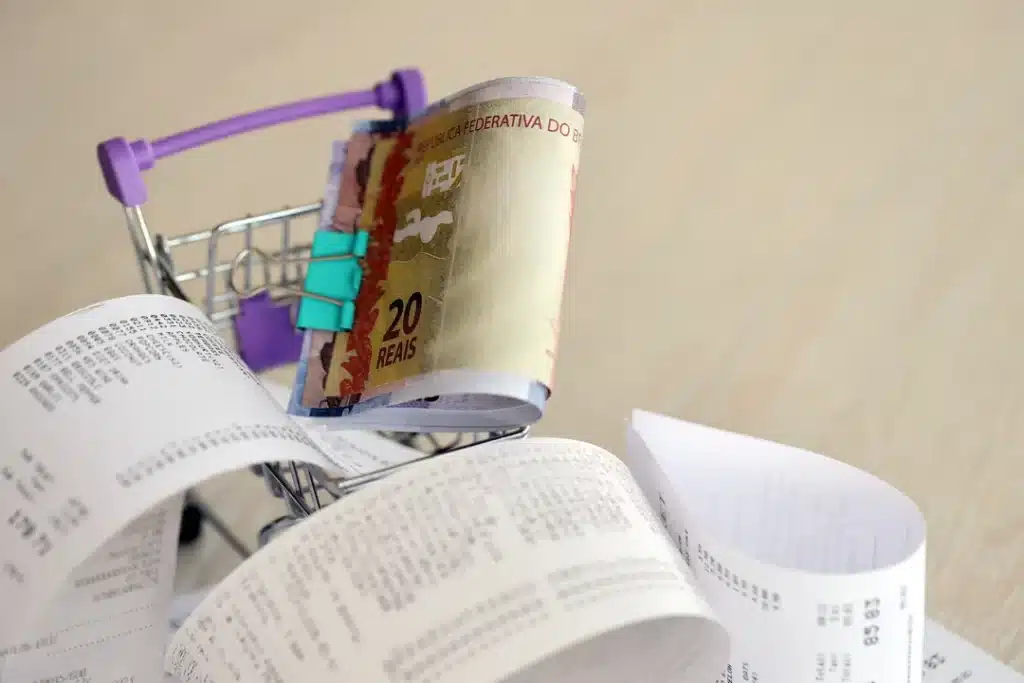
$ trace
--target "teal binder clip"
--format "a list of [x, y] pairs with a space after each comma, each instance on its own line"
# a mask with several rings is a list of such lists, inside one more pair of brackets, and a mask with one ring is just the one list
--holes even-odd
[[353, 233], [346, 233], [329, 230], [318, 230], [314, 236], [296, 323], [297, 328], [340, 332], [351, 330], [355, 316], [355, 300], [358, 295], [363, 276], [362, 264], [359, 259], [365, 257], [369, 243], [369, 233], [360, 230]]

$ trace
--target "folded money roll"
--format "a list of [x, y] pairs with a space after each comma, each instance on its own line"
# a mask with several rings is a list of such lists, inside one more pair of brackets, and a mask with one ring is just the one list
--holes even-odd
[[406, 127], [380, 122], [359, 127], [331, 165], [342, 170], [332, 175], [332, 209], [322, 222], [324, 230], [365, 230], [372, 236], [351, 332], [308, 331], [290, 413], [328, 419], [340, 426], [417, 431], [502, 429], [531, 424], [541, 417], [552, 386], [564, 279], [583, 127], [584, 98], [573, 86], [548, 78], [504, 78], [477, 85], [434, 104]]

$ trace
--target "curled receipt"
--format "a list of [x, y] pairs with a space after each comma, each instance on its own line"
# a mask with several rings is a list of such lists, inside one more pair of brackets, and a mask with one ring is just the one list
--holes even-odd
[[596, 446], [564, 439], [531, 439], [480, 446], [458, 456], [412, 464], [391, 477], [361, 490], [285, 532], [217, 587], [178, 631], [168, 651], [166, 669], [185, 683], [211, 683], [222, 680], [307, 681], [349, 680], [408, 683], [693, 681], [727, 683], [918, 683], [921, 679], [924, 631], [924, 521], [915, 505], [898, 491], [864, 472], [812, 453], [638, 412], [630, 430], [627, 466]]
[[[329, 461], [301, 428], [294, 424], [194, 306], [165, 296], [132, 296], [88, 307], [52, 322], [4, 349], [0, 357], [0, 599], [5, 615], [0, 621], [0, 680], [4, 683], [59, 676], [103, 681], [143, 675], [147, 666], [158, 674], [160, 650], [149, 649], [147, 662], [132, 660], [151, 643], [161, 644], [174, 570], [181, 492], [220, 473], [266, 461], [295, 460], [330, 467]], [[106, 648], [122, 654], [89, 661], [88, 655]], [[158, 637], [141, 643], [153, 631]]]
[[418, 462], [350, 495], [280, 535], [215, 588], [175, 635], [167, 653], [166, 670], [184, 683], [231, 681], [364, 681], [474, 683], [489, 681], [592, 683], [638, 680], [649, 683], [710, 682], [725, 660], [727, 638], [625, 467], [616, 457], [594, 446], [568, 440], [541, 439], [483, 445], [453, 457]]
[[901, 493], [867, 473], [812, 453], [642, 412], [634, 413], [622, 461], [598, 447], [564, 438], [490, 443], [452, 456], [416, 462], [339, 500], [276, 538], [210, 591], [165, 644], [182, 491], [207, 478], [259, 462], [292, 460], [350, 474], [411, 459], [416, 453], [355, 433], [334, 444], [288, 416], [194, 307], [169, 297], [141, 296], [105, 302], [57, 320], [0, 353], [0, 646], [0, 683], [158, 681], [164, 670], [182, 683], [360, 681], [364, 683], [677, 683], [916, 683], [920, 681], [1018, 680], [994, 663], [983, 661], [925, 618], [925, 523], [917, 507]]
[[637, 411], [629, 431], [628, 465], [662, 519], [701, 590], [729, 631], [732, 655], [719, 680], [728, 682], [915, 683], [921, 681], [925, 622], [925, 525], [923, 516], [911, 500], [886, 483], [852, 466], [803, 450]]

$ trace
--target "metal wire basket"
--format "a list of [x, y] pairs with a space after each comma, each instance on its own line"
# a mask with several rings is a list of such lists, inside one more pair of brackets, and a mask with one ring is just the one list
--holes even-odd
[[[140, 175], [158, 159], [229, 136], [285, 122], [375, 104], [391, 109], [398, 119], [426, 105], [421, 76], [416, 71], [400, 71], [370, 90], [307, 100], [247, 114], [153, 141], [141, 140], [129, 143], [123, 137], [105, 141], [97, 150], [109, 192], [123, 205], [131, 241], [145, 291], [176, 297], [199, 305], [228, 341], [234, 343], [233, 321], [239, 312], [240, 300], [230, 281], [240, 253], [258, 249], [282, 264], [277, 274], [252, 272], [252, 260], [246, 258], [242, 275], [247, 290], [253, 278], [261, 275], [275, 291], [301, 288], [314, 232], [318, 227], [323, 203], [319, 201], [222, 222], [213, 228], [170, 237], [151, 233], [141, 209], [147, 195]], [[269, 493], [287, 503], [288, 514], [267, 524], [259, 534], [259, 545], [267, 543], [276, 533], [364, 485], [418, 460], [440, 456], [492, 441], [525, 437], [527, 426], [506, 431], [442, 434], [387, 432], [380, 435], [420, 452], [420, 456], [403, 463], [352, 477], [295, 462], [264, 463], [251, 470], [264, 479]], [[202, 523], [207, 522], [243, 557], [251, 551], [209, 506], [193, 493], [189, 493], [182, 526], [182, 543], [194, 540]], [[286, 306], [287, 295], [277, 300]]]

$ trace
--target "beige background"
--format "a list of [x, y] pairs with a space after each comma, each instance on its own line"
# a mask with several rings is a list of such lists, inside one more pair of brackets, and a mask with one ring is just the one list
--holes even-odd
[[[1024, 4], [1015, 0], [824, 3], [809, 0], [609, 3], [562, 1], [402, 3], [400, 16], [388, 4], [304, 0], [284, 5], [271, 2], [94, 0], [7, 0], [0, 4], [0, 168], [2, 336], [5, 344], [56, 315], [97, 299], [135, 291], [139, 287], [118, 208], [105, 194], [94, 161], [93, 144], [113, 135], [157, 136], [259, 106], [366, 84], [402, 64], [423, 66], [434, 96], [498, 75], [541, 74], [565, 78], [584, 89], [589, 105], [556, 396], [539, 432], [586, 438], [617, 449], [630, 406], [640, 406], [825, 452], [880, 474], [918, 500], [930, 521], [929, 613], [1024, 670], [1024, 498], [1021, 494], [1024, 436], [1024, 290], [1018, 270], [1024, 247]], [[331, 137], [345, 132], [345, 117], [302, 124], [217, 145], [162, 164], [151, 175], [151, 225], [167, 234], [194, 230], [237, 215], [308, 201], [320, 192]], [[260, 482], [243, 473], [206, 489], [249, 539], [260, 522]], [[183, 582], [207, 581], [227, 570], [231, 556], [212, 536], [186, 558]]]

